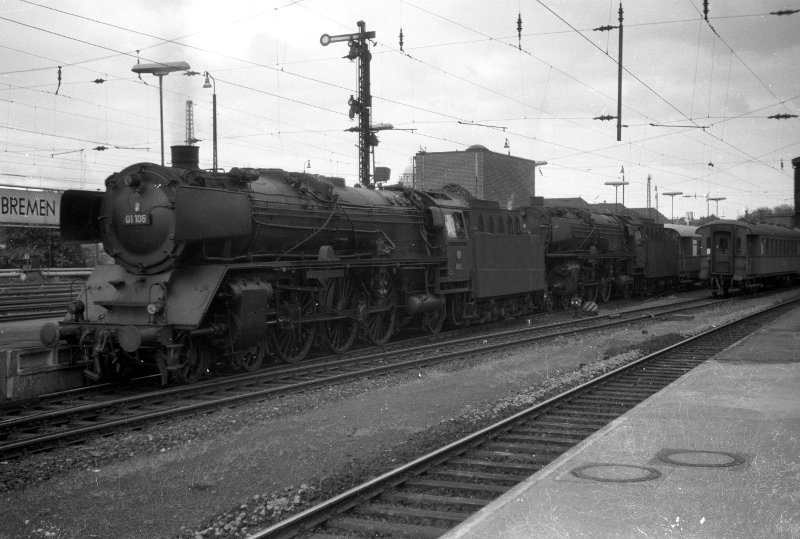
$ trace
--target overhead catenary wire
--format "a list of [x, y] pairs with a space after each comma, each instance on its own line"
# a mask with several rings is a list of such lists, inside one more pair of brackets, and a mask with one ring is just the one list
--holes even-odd
[[[432, 132], [426, 133], [417, 132], [410, 136], [420, 137], [424, 136], [430, 138], [436, 139], [437, 135], [436, 132]], [[466, 119], [463, 114], [455, 113], [449, 121], [463, 121]], [[432, 113], [436, 113], [437, 111], [432, 110], [429, 108], [422, 107], [418, 111], [423, 113], [423, 116], [428, 116]], [[540, 113], [539, 117], [543, 118], [547, 116], [545, 112], [541, 110], [543, 107], [532, 106], [531, 109], [538, 109]], [[504, 99], [509, 96], [505, 95], [502, 91], [497, 94], [498, 99]], [[523, 104], [523, 108], [527, 107], [531, 103], [525, 103], [527, 102], [526, 98], [519, 101]], [[578, 151], [582, 150], [580, 146], [573, 146], [572, 150], [573, 149]], [[395, 103], [401, 104], [404, 106], [408, 105], [408, 103], [398, 103], [402, 100], [395, 100]], [[563, 115], [554, 115], [550, 118], [559, 118], [564, 117]], [[279, 130], [284, 133], [290, 130], [284, 129]], [[474, 116], [469, 119], [475, 122], [476, 118]], [[415, 40], [416, 44], [420, 43], [417, 35], [417, 39]], [[553, 67], [549, 67], [549, 72], [552, 72]], [[412, 85], [412, 89], [413, 91], [417, 85]], [[449, 71], [445, 68], [443, 72]], [[515, 41], [517, 36], [513, 36]], [[452, 140], [452, 135], [448, 140]], [[543, 141], [543, 143], [547, 144], [547, 141]], [[408, 45], [405, 49], [409, 50]], [[494, 38], [494, 40], [499, 40], [498, 38]], [[543, 99], [542, 103], [546, 102]], [[421, 118], [417, 118], [418, 121]], [[418, 110], [416, 109], [410, 109], [413, 110]], [[411, 38], [406, 38], [409, 40]], [[242, 86], [247, 86], [246, 84]], [[488, 122], [491, 123], [491, 120]], [[412, 103], [414, 102], [412, 99]]]

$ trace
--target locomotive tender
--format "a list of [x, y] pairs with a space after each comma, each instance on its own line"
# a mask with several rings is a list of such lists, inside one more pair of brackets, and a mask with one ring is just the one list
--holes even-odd
[[[522, 216], [493, 202], [467, 200], [445, 193], [430, 193], [399, 187], [381, 189], [347, 188], [342, 180], [272, 169], [233, 169], [226, 173], [200, 171], [187, 147], [173, 147], [173, 168], [146, 163], [132, 165], [106, 179], [106, 192], [68, 191], [62, 196], [61, 233], [66, 240], [101, 241], [116, 263], [96, 267], [63, 321], [42, 327], [41, 340], [48, 345], [66, 340], [85, 362], [87, 377], [96, 380], [126, 375], [139, 364], [157, 365], [165, 383], [170, 376], [181, 384], [195, 382], [218, 360], [250, 371], [260, 366], [268, 354], [287, 362], [301, 361], [316, 344], [338, 354], [349, 349], [358, 336], [373, 344], [385, 344], [401, 326], [415, 326], [437, 334], [446, 318], [454, 325], [529, 312], [547, 306], [543, 237], [527, 232]], [[477, 220], [494, 223], [492, 229], [479, 230], [470, 224]]]

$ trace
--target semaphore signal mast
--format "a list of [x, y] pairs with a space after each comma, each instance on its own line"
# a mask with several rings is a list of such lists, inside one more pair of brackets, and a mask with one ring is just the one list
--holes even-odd
[[373, 128], [370, 124], [370, 116], [372, 101], [370, 90], [370, 66], [371, 56], [368, 40], [375, 37], [375, 31], [366, 31], [364, 21], [358, 21], [359, 32], [355, 33], [332, 36], [324, 33], [320, 38], [320, 43], [324, 46], [336, 42], [347, 42], [350, 48], [347, 58], [351, 60], [358, 59], [358, 97], [354, 98], [351, 94], [348, 104], [350, 106], [349, 115], [352, 120], [357, 114], [359, 118], [358, 127], [349, 129], [349, 131], [359, 131], [359, 182], [366, 187], [372, 187], [370, 168], [370, 157], [371, 149], [379, 143], [375, 133], [379, 128]]

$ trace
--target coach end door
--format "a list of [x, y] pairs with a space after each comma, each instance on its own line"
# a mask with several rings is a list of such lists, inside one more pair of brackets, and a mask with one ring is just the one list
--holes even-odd
[[731, 274], [733, 267], [733, 240], [731, 231], [713, 231], [712, 241], [711, 274]]

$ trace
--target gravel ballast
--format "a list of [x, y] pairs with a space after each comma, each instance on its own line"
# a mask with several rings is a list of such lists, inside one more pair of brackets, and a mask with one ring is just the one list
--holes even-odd
[[662, 345], [677, 341], [776, 301], [773, 296], [760, 300], [720, 304], [689, 319], [650, 322], [623, 327], [602, 335], [569, 337], [463, 362], [335, 386], [151, 426], [134, 432], [96, 438], [84, 444], [0, 463], [0, 537], [69, 538], [104, 537], [239, 537], [411, 459], [457, 437], [553, 395], [575, 382], [625, 363]]

